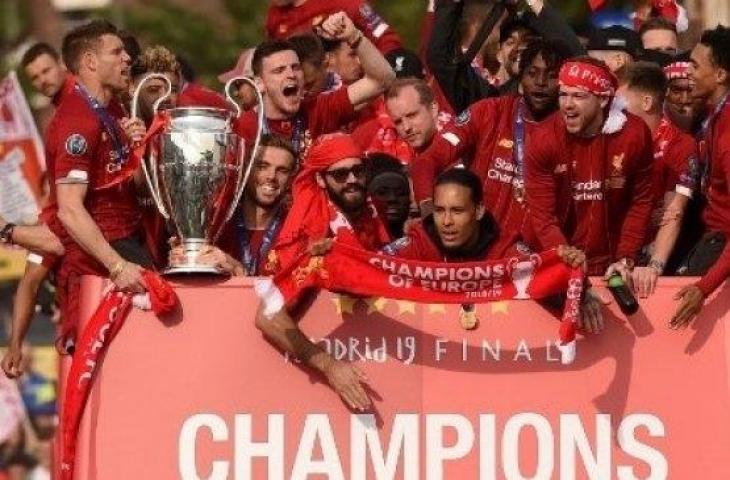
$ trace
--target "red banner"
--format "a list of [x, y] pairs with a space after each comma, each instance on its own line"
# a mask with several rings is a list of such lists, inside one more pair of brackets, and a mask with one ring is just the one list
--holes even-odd
[[[361, 299], [322, 292], [300, 323], [302, 330], [341, 360], [353, 362], [366, 373], [374, 409], [358, 414], [349, 411], [321, 376], [277, 351], [254, 327], [253, 317], [258, 302], [247, 279], [223, 282], [199, 279], [176, 284], [181, 309], [162, 322], [149, 313], [134, 311], [108, 351], [92, 391], [79, 438], [76, 480], [238, 479], [477, 479], [481, 480], [630, 479], [727, 480], [730, 476], [730, 363], [730, 289], [710, 299], [691, 329], [676, 332], [667, 328], [677, 290], [695, 279], [661, 279], [655, 295], [641, 302], [641, 310], [627, 321], [614, 304], [605, 309], [606, 331], [578, 339], [580, 354], [572, 365], [561, 365], [554, 341], [554, 325], [543, 308], [531, 301], [504, 301], [478, 305], [479, 329], [465, 332], [458, 322], [458, 306], [376, 298]], [[82, 302], [88, 317], [99, 302], [99, 280], [86, 279]], [[604, 296], [601, 279], [592, 280]]]
[[41, 140], [36, 128], [35, 123], [15, 73], [11, 72], [7, 77], [0, 82], [0, 214], [8, 221], [19, 223], [32, 223], [36, 221], [39, 212], [38, 205], [42, 191], [42, 174], [45, 168], [45, 158]]

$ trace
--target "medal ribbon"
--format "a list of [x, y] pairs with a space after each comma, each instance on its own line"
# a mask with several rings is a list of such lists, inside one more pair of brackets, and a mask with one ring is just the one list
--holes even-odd
[[714, 126], [714, 122], [717, 116], [727, 103], [730, 98], [730, 94], [726, 94], [716, 107], [711, 115], [702, 123], [702, 127], [699, 135], [701, 140], [704, 140], [704, 146], [702, 154], [703, 164], [701, 179], [701, 191], [706, 192], [708, 178], [710, 173], [711, 153], [711, 146], [712, 142], [710, 137]]
[[248, 275], [253, 276], [258, 274], [258, 268], [262, 258], [266, 257], [273, 244], [274, 239], [281, 225], [282, 216], [282, 208], [278, 207], [265, 231], [262, 243], [258, 251], [255, 256], [251, 250], [250, 237], [247, 230], [244, 217], [241, 208], [238, 209], [238, 216], [236, 225], [244, 267]]
[[84, 99], [102, 124], [106, 132], [109, 136], [112, 142], [115, 154], [112, 162], [118, 166], [124, 165], [128, 158], [129, 150], [122, 140], [123, 136], [116, 121], [112, 117], [104, 106], [85, 89], [81, 84], [77, 82], [74, 87], [76, 92]]

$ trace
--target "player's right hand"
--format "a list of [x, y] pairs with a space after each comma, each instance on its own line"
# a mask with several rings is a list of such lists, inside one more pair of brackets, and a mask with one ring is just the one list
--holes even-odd
[[1, 362], [2, 369], [6, 376], [11, 379], [19, 377], [23, 374], [23, 358], [22, 347], [10, 345]]
[[135, 263], [129, 262], [125, 262], [121, 272], [117, 275], [112, 280], [119, 290], [134, 293], [144, 293], [146, 290], [142, 276], [143, 268]]
[[349, 363], [336, 360], [333, 360], [324, 371], [324, 373], [331, 387], [340, 395], [350, 408], [361, 411], [367, 410], [371, 405], [371, 401], [364, 388], [362, 383], [367, 381], [367, 377], [361, 370]]

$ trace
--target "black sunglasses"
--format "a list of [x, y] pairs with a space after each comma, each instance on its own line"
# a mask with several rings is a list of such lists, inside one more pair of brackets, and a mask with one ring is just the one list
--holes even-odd
[[348, 168], [341, 168], [330, 170], [324, 171], [325, 175], [329, 176], [338, 183], [345, 183], [350, 176], [351, 173], [357, 180], [361, 180], [365, 178], [367, 173], [367, 169], [365, 165], [361, 164]]

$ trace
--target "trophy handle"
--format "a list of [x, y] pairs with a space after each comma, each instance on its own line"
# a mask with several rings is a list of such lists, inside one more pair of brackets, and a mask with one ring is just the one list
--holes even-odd
[[241, 76], [235, 77], [228, 81], [224, 87], [227, 100], [235, 105], [237, 113], [237, 117], [240, 117], [242, 111], [239, 105], [233, 99], [230, 94], [230, 87], [234, 82], [241, 81], [245, 81], [251, 85], [256, 95], [258, 104], [257, 117], [258, 128], [251, 153], [249, 157], [250, 160], [244, 172], [243, 164], [245, 160], [245, 151], [244, 147], [239, 147], [239, 162], [240, 168], [235, 190], [235, 194], [229, 210], [224, 218], [224, 222], [228, 222], [235, 212], [241, 197], [248, 181], [258, 151], [261, 138], [264, 132], [264, 104], [261, 92], [254, 81], [248, 77]]
[[165, 75], [158, 73], [150, 73], [144, 77], [134, 91], [131, 103], [131, 118], [138, 118], [138, 99], [142, 89], [146, 82], [154, 78], [163, 80], [166, 85], [166, 93], [157, 99], [153, 105], [153, 112], [156, 114], [160, 104], [170, 96], [172, 92], [172, 85], [170, 80]]
[[[151, 149], [148, 161], [142, 154], [141, 165], [143, 173], [153, 200], [162, 216], [168, 221], [170, 217], [162, 201], [157, 174], [157, 164], [156, 157]], [[146, 74], [135, 89], [131, 103], [131, 117], [134, 119], [138, 118], [139, 101], [139, 96], [144, 85], [151, 79], [158, 79], [163, 80], [166, 85], [166, 93], [156, 100], [153, 105], [153, 111], [156, 116], [160, 104], [168, 98], [172, 92], [172, 86], [171, 82], [165, 75], [157, 73]], [[150, 168], [147, 167], [147, 160], [150, 164]]]
[[158, 210], [165, 220], [169, 220], [170, 216], [162, 200], [162, 196], [159, 184], [159, 180], [157, 172], [157, 157], [152, 149], [149, 156], [151, 175], [149, 174], [144, 160], [141, 163], [151, 191], [154, 202], [157, 206]]

